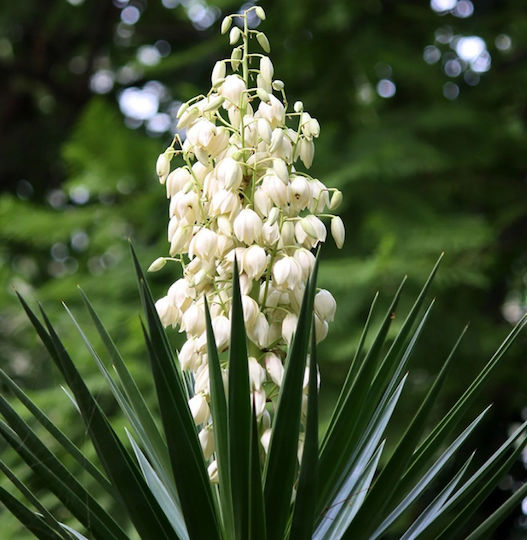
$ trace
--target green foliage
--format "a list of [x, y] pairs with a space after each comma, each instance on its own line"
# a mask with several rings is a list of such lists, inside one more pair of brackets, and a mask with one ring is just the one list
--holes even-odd
[[[527, 323], [527, 316], [522, 319], [439, 424], [427, 431], [428, 419], [465, 331], [460, 336], [423, 401], [413, 400], [418, 409], [391, 451], [385, 451], [387, 430], [407, 382], [406, 367], [431, 311], [433, 303], [422, 313], [427, 293], [438, 266], [438, 262], [388, 349], [385, 345], [404, 281], [368, 348], [364, 346], [370, 331], [375, 298], [356, 354], [319, 449], [317, 400], [318, 388], [317, 358], [312, 317], [318, 262], [306, 286], [294, 339], [288, 351], [268, 452], [261, 454], [255, 411], [251, 405], [246, 340], [236, 261], [234, 266], [228, 392], [225, 390], [208, 307], [206, 313], [211, 402], [219, 485], [210, 483], [195, 424], [186, 402], [193, 394], [173, 354], [139, 262], [132, 252], [146, 321], [143, 332], [157, 395], [160, 422], [143, 397], [104, 326], [84, 295], [84, 301], [118, 376], [113, 376], [70, 311], [66, 309], [128, 422], [126, 432], [134, 457], [112, 424], [101, 403], [89, 389], [42, 308], [43, 324], [21, 297], [21, 303], [37, 333], [70, 388], [71, 397], [95, 449], [102, 473], [3, 372], [2, 378], [29, 411], [57, 442], [55, 446], [68, 454], [110, 495], [127, 519], [119, 526], [111, 511], [98, 503], [3, 397], [0, 401], [0, 433], [48, 490], [58, 498], [81, 525], [63, 523], [39, 501], [37, 494], [2, 463], [0, 468], [25, 499], [21, 501], [1, 488], [0, 501], [39, 539], [128, 538], [133, 528], [141, 538], [312, 539], [381, 538], [405, 516], [409, 524], [397, 533], [406, 539], [439, 533], [449, 538], [481, 538], [493, 531], [514, 508], [527, 489], [523, 487], [475, 529], [469, 520], [527, 445], [524, 422], [482, 466], [471, 467], [473, 452], [461, 466], [455, 465], [468, 438], [481, 421], [488, 407], [459, 433], [456, 428], [495, 367]], [[308, 412], [301, 437], [301, 409], [305, 368], [309, 362]], [[420, 499], [430, 495], [432, 485], [435, 495], [424, 509]], [[296, 459], [299, 439], [304, 438], [302, 459]], [[454, 442], [445, 443], [457, 431]]]

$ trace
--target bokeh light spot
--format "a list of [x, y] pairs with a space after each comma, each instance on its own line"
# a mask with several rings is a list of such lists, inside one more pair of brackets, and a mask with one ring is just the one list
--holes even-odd
[[394, 96], [396, 92], [396, 85], [391, 80], [387, 79], [381, 79], [378, 83], [376, 89], [379, 96], [383, 98], [390, 98]]

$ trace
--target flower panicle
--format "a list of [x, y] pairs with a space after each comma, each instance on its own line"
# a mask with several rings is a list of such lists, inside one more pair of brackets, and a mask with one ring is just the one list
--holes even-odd
[[[230, 58], [220, 60], [213, 66], [210, 91], [183, 104], [178, 113], [178, 131], [171, 145], [157, 160], [156, 171], [170, 201], [168, 231], [169, 257], [159, 257], [149, 269], [156, 272], [169, 260], [180, 261], [184, 275], [174, 283], [156, 305], [162, 323], [186, 333], [186, 342], [178, 353], [182, 368], [194, 374], [196, 394], [191, 409], [198, 424], [207, 424], [208, 375], [204, 307], [206, 295], [219, 352], [227, 351], [229, 343], [233, 261], [236, 256], [239, 265], [244, 319], [249, 341], [251, 386], [260, 422], [269, 425], [266, 402], [280, 384], [287, 347], [295, 330], [304, 288], [315, 262], [312, 250], [327, 239], [327, 229], [323, 219], [331, 219], [330, 231], [339, 249], [344, 241], [344, 226], [340, 217], [331, 214], [343, 200], [340, 191], [329, 188], [307, 172], [313, 161], [320, 126], [299, 101], [289, 110], [283, 82], [275, 77], [274, 67], [269, 57], [270, 43], [263, 32], [250, 29], [247, 23], [248, 11], [253, 10], [262, 21], [266, 18], [263, 8], [256, 6], [241, 14], [226, 17], [221, 26], [222, 34], [229, 34], [229, 42], [234, 47]], [[321, 290], [316, 294], [314, 315], [317, 342], [325, 338], [336, 309], [336, 302], [329, 291]], [[211, 452], [210, 436], [204, 432], [200, 437], [207, 454]], [[179, 166], [171, 170], [173, 158], [179, 160]], [[252, 44], [258, 48], [251, 53]]]

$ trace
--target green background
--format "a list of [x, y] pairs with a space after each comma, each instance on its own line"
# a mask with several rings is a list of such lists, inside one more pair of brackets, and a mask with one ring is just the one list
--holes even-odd
[[[436, 411], [436, 419], [471, 380], [527, 308], [527, 11], [522, 0], [450, 1], [292, 0], [261, 2], [268, 16], [262, 27], [271, 42], [275, 76], [284, 80], [290, 103], [300, 98], [322, 127], [310, 173], [345, 193], [341, 212], [348, 236], [341, 252], [330, 241], [323, 250], [319, 284], [334, 293], [339, 307], [328, 338], [320, 347], [323, 407], [329, 410], [355, 348], [371, 300], [378, 289], [384, 306], [406, 273], [409, 279], [401, 310], [403, 314], [442, 250], [446, 255], [433, 289], [438, 301], [411, 365], [406, 401], [401, 404], [391, 429], [399, 433], [466, 322], [472, 323]], [[88, 293], [148, 395], [152, 392], [139, 324], [139, 307], [126, 238], [132, 238], [144, 267], [166, 252], [167, 202], [154, 174], [155, 159], [171, 140], [170, 129], [178, 103], [208, 89], [213, 62], [228, 55], [227, 38], [218, 36], [221, 17], [242, 7], [230, 1], [168, 0], [3, 2], [0, 13], [0, 363], [81, 445], [87, 441], [68, 399], [60, 389], [58, 377], [28, 325], [13, 293], [17, 289], [32, 303], [43, 302], [93, 388], [99, 388], [103, 401], [107, 394], [60, 304], [63, 300], [85, 321], [76, 284]], [[495, 404], [483, 430], [470, 443], [481, 460], [503, 441], [510, 427], [527, 416], [526, 335], [522, 335], [485, 389], [475, 414], [491, 401]], [[479, 514], [482, 518], [526, 478], [525, 466], [520, 462]], [[125, 96], [153, 97], [157, 110], [143, 121], [124, 115]], [[500, 538], [525, 538], [527, 522], [520, 509], [499, 530]], [[479, 36], [487, 47], [479, 59], [462, 60], [460, 38]], [[169, 265], [150, 280], [159, 297], [178, 276], [177, 268]], [[0, 509], [2, 538], [23, 538], [16, 521]], [[173, 333], [175, 346], [182, 338]]]

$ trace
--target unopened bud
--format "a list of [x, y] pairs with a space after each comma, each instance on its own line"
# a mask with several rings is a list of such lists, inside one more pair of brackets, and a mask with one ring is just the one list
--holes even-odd
[[283, 81], [279, 80], [275, 80], [272, 82], [272, 86], [274, 90], [279, 91], [283, 90], [285, 85], [284, 85]]
[[159, 155], [156, 164], [156, 172], [159, 178], [160, 183], [164, 183], [170, 171], [170, 159], [166, 152]]
[[261, 6], [257, 6], [255, 9], [255, 12], [258, 17], [262, 20], [265, 20], [266, 18], [265, 12], [264, 10]]
[[263, 32], [259, 32], [256, 34], [256, 38], [259, 44], [264, 51], [268, 53], [270, 52], [270, 45], [267, 37]]
[[225, 17], [222, 22], [221, 27], [221, 33], [224, 34], [230, 29], [232, 22], [232, 18], [230, 17]]
[[163, 268], [166, 264], [166, 259], [162, 257], [158, 257], [150, 266], [149, 265], [148, 272], [155, 272]]
[[294, 104], [294, 111], [298, 113], [302, 112], [303, 110], [303, 102], [301, 101], [296, 101]]
[[343, 196], [341, 191], [337, 190], [336, 189], [331, 198], [331, 199], [329, 207], [330, 210], [334, 210], [339, 207], [343, 199]]
[[241, 30], [237, 27], [233, 27], [230, 32], [229, 37], [229, 41], [230, 45], [232, 45], [236, 44], [239, 39], [241, 35]]
[[188, 102], [184, 102], [179, 108], [176, 115], [176, 118], [179, 119], [184, 112], [188, 109], [189, 105], [189, 103]]
[[213, 69], [211, 77], [211, 81], [213, 85], [217, 83], [220, 80], [225, 77], [226, 71], [225, 61], [217, 61]]
[[233, 70], [237, 72], [242, 56], [242, 51], [240, 47], [234, 48], [231, 54], [231, 65]]
[[335, 242], [337, 248], [341, 249], [343, 245], [345, 237], [345, 230], [344, 225], [341, 218], [336, 216], [331, 219], [331, 232]]

